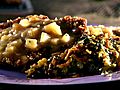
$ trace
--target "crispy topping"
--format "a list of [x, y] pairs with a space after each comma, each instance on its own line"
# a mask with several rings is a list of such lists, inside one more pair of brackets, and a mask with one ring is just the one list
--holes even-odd
[[12, 69], [17, 70], [23, 73], [25, 73], [28, 78], [61, 78], [78, 77], [92, 75], [107, 73], [113, 72], [119, 70], [120, 64], [120, 39], [119, 30], [120, 28], [108, 27], [107, 27], [103, 25], [94, 26], [90, 25], [88, 27], [87, 23], [87, 19], [81, 17], [75, 16], [74, 17], [70, 16], [66, 16], [59, 18], [51, 19], [44, 15], [31, 15], [24, 17], [20, 17], [14, 20], [9, 20], [5, 23], [1, 23], [0, 26], [0, 64], [7, 68], [7, 67], [11, 67]]

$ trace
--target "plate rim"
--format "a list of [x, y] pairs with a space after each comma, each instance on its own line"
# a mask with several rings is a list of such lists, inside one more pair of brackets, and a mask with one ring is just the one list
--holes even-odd
[[49, 79], [51, 78], [47, 79], [30, 79], [26, 78], [26, 76], [25, 75], [18, 72], [7, 71], [5, 70], [0, 70], [0, 84], [9, 84], [24, 85], [73, 85], [73, 84], [75, 85], [80, 84], [78, 85], [89, 84], [93, 84], [107, 82], [115, 81], [120, 80], [120, 71], [118, 71], [105, 75], [99, 75], [87, 76], [74, 78], [70, 78], [56, 79]]

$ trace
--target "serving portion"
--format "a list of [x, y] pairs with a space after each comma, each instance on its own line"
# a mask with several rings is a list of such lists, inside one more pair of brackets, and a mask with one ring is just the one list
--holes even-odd
[[5, 23], [0, 24], [0, 30], [1, 28], [0, 37], [0, 64], [1, 68], [3, 68], [18, 71], [22, 73], [25, 73], [28, 78], [71, 78], [88, 76], [95, 75], [107, 74], [113, 72], [118, 71], [120, 66], [120, 41], [119, 43], [120, 37], [120, 27], [109, 27], [102, 25], [95, 26], [89, 25], [87, 25], [87, 19], [81, 17], [75, 16], [74, 17], [70, 16], [63, 16], [65, 17], [51, 19], [47, 16], [43, 15], [28, 15], [30, 16], [22, 17], [18, 17], [17, 19], [13, 20], [9, 20]]

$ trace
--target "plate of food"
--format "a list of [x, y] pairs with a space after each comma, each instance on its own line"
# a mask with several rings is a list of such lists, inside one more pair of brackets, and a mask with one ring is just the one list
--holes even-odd
[[0, 84], [32, 85], [67, 85], [80, 84], [99, 83], [104, 82], [115, 81], [120, 79], [120, 70], [119, 72], [120, 66], [120, 26], [116, 26], [92, 25], [87, 25], [87, 19], [77, 16], [71, 16], [69, 15], [57, 18], [52, 19], [45, 15], [39, 15], [29, 15], [25, 17], [19, 17], [13, 20], [9, 20], [0, 24]]

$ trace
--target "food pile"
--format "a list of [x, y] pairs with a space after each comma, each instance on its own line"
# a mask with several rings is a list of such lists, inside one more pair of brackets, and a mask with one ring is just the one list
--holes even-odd
[[66, 16], [58, 18], [51, 19], [47, 16], [43, 15], [29, 15], [25, 17], [19, 17], [13, 20], [9, 20], [6, 22], [0, 24], [0, 66], [1, 68], [13, 70], [21, 72], [26, 74], [27, 78], [71, 78], [87, 76], [94, 75], [108, 74], [112, 72], [118, 71], [120, 66], [120, 27], [109, 27], [102, 25], [98, 25], [94, 26], [90, 25], [87, 25], [87, 19], [77, 16]]

